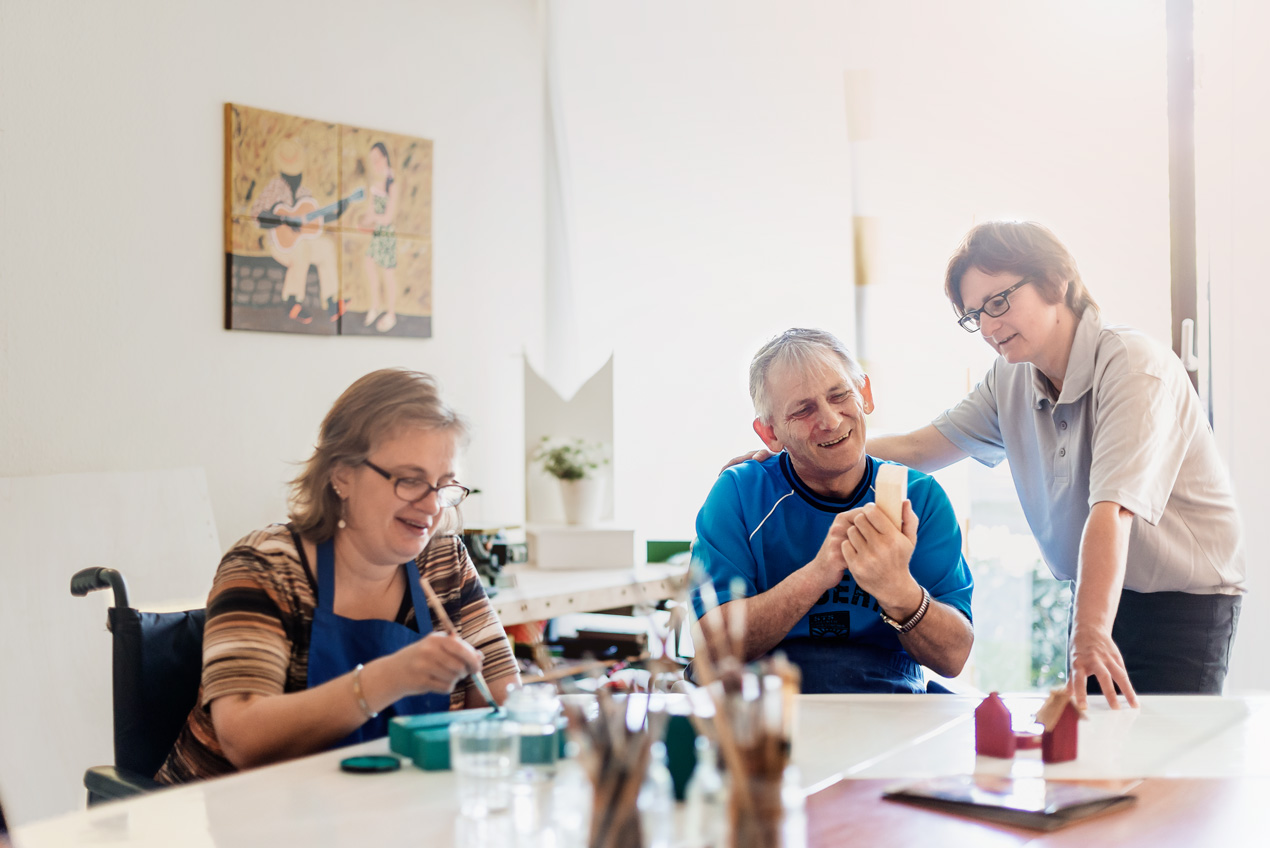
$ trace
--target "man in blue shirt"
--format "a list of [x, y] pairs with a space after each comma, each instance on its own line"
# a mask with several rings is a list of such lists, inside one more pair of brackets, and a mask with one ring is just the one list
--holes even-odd
[[901, 529], [896, 527], [874, 503], [873, 484], [882, 462], [865, 454], [865, 415], [873, 411], [870, 381], [838, 338], [821, 330], [790, 329], [768, 343], [755, 355], [750, 368], [750, 390], [756, 413], [753, 427], [775, 457], [731, 466], [720, 475], [698, 516], [694, 556], [703, 566], [718, 596], [718, 606], [706, 611], [698, 591], [692, 596], [707, 637], [743, 615], [743, 661], [749, 661], [779, 649], [803, 670], [803, 692], [918, 692], [926, 690], [920, 664], [947, 678], [960, 674], [973, 642], [970, 606], [973, 582], [961, 552], [961, 533], [945, 492], [931, 477], [910, 469]]

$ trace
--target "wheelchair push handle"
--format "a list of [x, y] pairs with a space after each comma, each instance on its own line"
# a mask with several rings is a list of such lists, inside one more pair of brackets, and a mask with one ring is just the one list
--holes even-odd
[[77, 572], [71, 577], [70, 588], [71, 594], [77, 597], [82, 597], [93, 591], [109, 588], [113, 590], [116, 607], [125, 608], [129, 606], [126, 582], [121, 573], [114, 569], [102, 567], [91, 567]]

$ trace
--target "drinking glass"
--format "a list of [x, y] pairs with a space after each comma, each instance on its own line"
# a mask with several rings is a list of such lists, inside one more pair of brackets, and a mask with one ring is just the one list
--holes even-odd
[[506, 810], [510, 804], [512, 780], [519, 763], [520, 732], [517, 723], [504, 720], [484, 720], [453, 723], [450, 727], [451, 767], [456, 777], [460, 814], [469, 817], [479, 817]]

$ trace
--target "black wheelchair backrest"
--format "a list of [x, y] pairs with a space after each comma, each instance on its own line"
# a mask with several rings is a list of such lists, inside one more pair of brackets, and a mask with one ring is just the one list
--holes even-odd
[[113, 665], [114, 721], [116, 766], [148, 776], [155, 774], [171, 750], [197, 698], [202, 673], [202, 645], [205, 613], [202, 609], [171, 613], [139, 612], [135, 609], [114, 607], [109, 610], [109, 620], [114, 637]]
[[205, 609], [168, 613], [139, 612], [128, 605], [127, 586], [120, 572], [109, 568], [91, 568], [78, 571], [71, 579], [71, 593], [79, 597], [99, 589], [112, 588], [116, 605], [108, 610], [108, 626], [113, 635], [113, 695], [115, 766], [151, 778], [167, 757], [195, 703], [201, 679]]

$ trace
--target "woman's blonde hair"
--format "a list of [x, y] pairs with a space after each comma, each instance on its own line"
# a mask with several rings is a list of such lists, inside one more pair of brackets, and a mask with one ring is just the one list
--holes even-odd
[[[358, 466], [368, 458], [373, 448], [402, 428], [409, 427], [451, 431], [460, 442], [465, 441], [468, 433], [467, 421], [441, 399], [436, 379], [425, 373], [395, 368], [375, 371], [360, 378], [341, 394], [323, 420], [313, 454], [290, 485], [290, 519], [300, 534], [319, 543], [333, 537], [341, 514], [341, 502], [332, 485], [332, 473], [338, 465]], [[450, 535], [461, 529], [461, 519], [455, 507], [444, 509], [432, 537]]]
[[992, 275], [1008, 273], [1031, 279], [1044, 300], [1049, 303], [1064, 301], [1078, 319], [1090, 307], [1097, 309], [1097, 305], [1083, 283], [1074, 258], [1053, 232], [1037, 222], [992, 221], [977, 225], [964, 238], [949, 260], [945, 281], [945, 293], [958, 315], [964, 315], [965, 308], [961, 293], [963, 275], [972, 267]]

